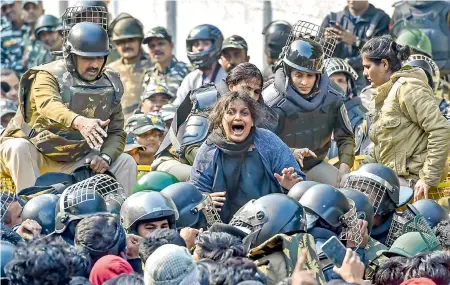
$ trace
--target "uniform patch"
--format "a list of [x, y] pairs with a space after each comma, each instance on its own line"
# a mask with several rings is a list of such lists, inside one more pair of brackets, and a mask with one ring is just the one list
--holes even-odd
[[349, 121], [347, 110], [344, 104], [342, 104], [340, 108], [340, 113], [343, 121], [345, 125], [345, 126], [349, 132], [353, 133], [352, 128], [352, 126], [350, 120]]

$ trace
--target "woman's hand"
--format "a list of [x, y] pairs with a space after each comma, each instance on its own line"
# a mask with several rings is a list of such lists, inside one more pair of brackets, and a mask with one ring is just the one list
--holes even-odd
[[282, 187], [288, 190], [289, 190], [297, 183], [303, 180], [303, 179], [297, 176], [299, 175], [295, 172], [293, 167], [289, 167], [291, 168], [284, 168], [282, 171], [282, 176], [277, 173], [274, 174], [274, 176], [278, 181]]
[[421, 199], [422, 194], [423, 194], [425, 199], [428, 199], [428, 192], [431, 187], [431, 186], [428, 185], [421, 179], [416, 182], [414, 189], [414, 200], [416, 201]]
[[316, 154], [312, 151], [307, 148], [302, 148], [300, 149], [295, 149], [293, 152], [293, 154], [295, 158], [299, 163], [302, 168], [303, 166], [303, 161], [305, 157], [310, 157], [317, 158]]
[[223, 206], [225, 201], [226, 201], [226, 196], [225, 198], [226, 192], [213, 192], [215, 193], [210, 193], [209, 195], [211, 198], [215, 207], [220, 211]]

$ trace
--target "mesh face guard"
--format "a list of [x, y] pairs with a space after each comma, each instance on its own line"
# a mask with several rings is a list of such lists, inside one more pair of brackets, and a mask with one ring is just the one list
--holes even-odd
[[369, 199], [374, 208], [374, 213], [377, 213], [384, 196], [389, 190], [392, 194], [394, 191], [393, 187], [385, 180], [380, 177], [367, 172], [359, 171], [355, 171], [348, 176], [345, 182], [344, 188], [349, 188], [354, 189], [365, 194]]
[[[113, 178], [111, 176], [103, 174], [99, 174], [70, 186], [66, 189], [67, 193], [66, 198], [68, 198], [64, 202], [64, 210], [68, 210], [67, 209], [82, 203], [86, 201], [95, 200], [95, 192], [96, 192], [105, 198], [110, 194], [114, 194], [123, 193], [124, 191], [123, 187]], [[70, 193], [76, 193], [73, 195]]]
[[284, 48], [279, 58], [283, 58], [281, 57], [284, 56], [286, 50], [290, 45], [294, 41], [300, 39], [307, 39], [315, 41], [321, 45], [325, 56], [323, 57], [326, 59], [332, 57], [337, 43], [337, 38], [336, 34], [322, 27], [308, 22], [303, 21], [299, 21], [294, 24]]
[[343, 59], [337, 58], [329, 58], [327, 59], [326, 59], [324, 64], [326, 67], [326, 72], [327, 72], [329, 76], [335, 73], [339, 73], [343, 72], [349, 74], [355, 82], [358, 78], [358, 75], [354, 69], [345, 61]]
[[200, 204], [199, 204], [190, 211], [194, 214], [195, 214], [201, 210], [204, 215], [208, 225], [208, 228], [212, 226], [216, 222], [220, 223], [222, 222], [219, 214], [213, 203], [213, 202], [210, 196], [206, 194], [203, 194], [203, 199]]
[[390, 247], [394, 243], [397, 238], [406, 233], [411, 232], [418, 232], [425, 233], [433, 237], [435, 236], [434, 232], [429, 226], [425, 219], [422, 215], [415, 215], [409, 208], [400, 214], [394, 214], [393, 219], [386, 241], [386, 246]]
[[343, 226], [341, 234], [339, 235], [339, 239], [342, 240], [350, 241], [356, 244], [355, 250], [358, 248], [362, 241], [362, 237], [361, 232], [358, 221], [357, 213], [354, 201], [348, 199], [351, 206], [351, 209], [340, 218]]
[[62, 24], [63, 44], [65, 44], [70, 30], [75, 24], [83, 22], [89, 22], [96, 23], [103, 27], [108, 32], [108, 14], [105, 7], [98, 6], [86, 7], [80, 7], [71, 7], [67, 8], [62, 17]]
[[410, 55], [406, 62], [409, 62], [415, 60], [421, 60], [425, 61], [431, 66], [433, 70], [433, 74], [432, 76], [435, 87], [436, 87], [439, 85], [440, 79], [440, 72], [439, 68], [435, 62], [430, 58], [424, 55], [418, 54], [413, 54], [411, 55]]
[[0, 212], [1, 210], [1, 219], [3, 222], [3, 219], [7, 211], [11, 205], [16, 199], [16, 197], [15, 193], [7, 191], [1, 191], [0, 193], [1, 207]]
[[254, 200], [252, 200], [249, 202], [234, 215], [229, 224], [236, 227], [246, 229], [250, 233], [255, 232], [261, 229], [264, 224], [268, 221], [268, 215], [265, 209], [254, 205]]

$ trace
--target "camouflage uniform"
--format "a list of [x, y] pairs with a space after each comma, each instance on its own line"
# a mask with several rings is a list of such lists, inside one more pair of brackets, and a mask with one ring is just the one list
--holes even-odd
[[119, 73], [125, 89], [123, 97], [121, 103], [125, 119], [126, 121], [140, 105], [141, 89], [145, 71], [152, 65], [149, 59], [143, 55], [142, 55], [136, 63], [132, 64], [124, 64], [121, 59], [118, 60], [108, 65], [108, 67]]
[[144, 79], [143, 90], [150, 84], [155, 84], [166, 85], [169, 89], [171, 96], [175, 98], [178, 89], [185, 76], [190, 72], [187, 66], [184, 62], [179, 61], [173, 56], [170, 63], [163, 72], [159, 72], [157, 64], [153, 67], [145, 74]]
[[28, 32], [24, 37], [23, 41], [24, 45], [24, 52], [22, 60], [23, 66], [28, 69], [36, 66], [54, 61], [56, 57], [50, 53], [52, 52], [44, 45], [44, 43], [37, 39], [31, 37], [31, 36]]
[[23, 24], [21, 28], [14, 27], [12, 23], [9, 23], [6, 27], [2, 29], [1, 34], [1, 43], [0, 47], [1, 51], [1, 68], [5, 68], [14, 70], [16, 72], [21, 76], [26, 70], [26, 66], [23, 64], [22, 60], [24, 52], [23, 40], [24, 36], [29, 33], [29, 26]]

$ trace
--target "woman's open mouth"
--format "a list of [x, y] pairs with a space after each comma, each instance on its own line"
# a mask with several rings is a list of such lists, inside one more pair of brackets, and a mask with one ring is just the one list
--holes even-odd
[[243, 134], [244, 132], [244, 127], [245, 129], [244, 123], [240, 122], [234, 122], [236, 123], [232, 123], [231, 129], [233, 133], [233, 135], [237, 135], [238, 136]]

